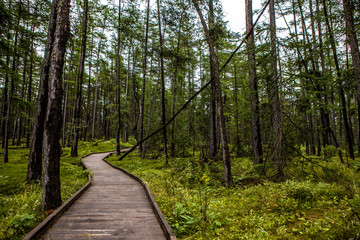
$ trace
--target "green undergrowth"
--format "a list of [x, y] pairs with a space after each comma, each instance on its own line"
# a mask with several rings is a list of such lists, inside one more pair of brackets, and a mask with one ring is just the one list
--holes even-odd
[[[9, 163], [0, 162], [0, 239], [20, 239], [28, 232], [43, 220], [50, 212], [43, 212], [41, 208], [41, 196], [42, 192], [41, 183], [29, 184], [26, 183], [27, 163], [29, 150], [23, 147], [17, 148], [14, 147], [9, 149]], [[78, 151], [79, 157], [70, 157], [71, 148], [67, 147], [63, 148], [61, 160], [61, 182], [62, 200], [64, 202], [83, 186], [88, 180], [88, 171], [83, 168], [81, 161], [82, 157], [90, 153], [112, 151], [115, 149], [115, 139], [110, 141], [88, 142], [79, 142]], [[1, 150], [0, 155], [3, 156], [3, 150]]]
[[[143, 179], [149, 186], [157, 202], [175, 233], [178, 239], [318, 239], [360, 239], [360, 174], [355, 167], [349, 168], [339, 162], [337, 158], [326, 159], [322, 158], [294, 159], [288, 163], [285, 181], [276, 183], [265, 178], [259, 178], [250, 160], [246, 158], [236, 158], [232, 160], [232, 167], [234, 186], [230, 188], [223, 187], [222, 180], [222, 162], [202, 163], [197, 157], [171, 159], [169, 165], [165, 167], [165, 159], [152, 160], [146, 159], [141, 160], [136, 153], [131, 155], [119, 162], [115, 156], [108, 159], [114, 164], [128, 170]], [[359, 162], [351, 162], [354, 167]]]

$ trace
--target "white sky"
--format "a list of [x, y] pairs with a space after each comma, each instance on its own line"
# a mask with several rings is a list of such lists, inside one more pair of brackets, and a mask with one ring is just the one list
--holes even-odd
[[[245, 31], [245, 0], [221, 0], [223, 8], [223, 10], [225, 14], [225, 20], [229, 22], [229, 27], [230, 27], [232, 31], [242, 33]], [[253, 11], [261, 8], [261, 3], [265, 1], [263, 0], [253, 0]], [[258, 15], [254, 15], [253, 19], [254, 22], [257, 16]]]

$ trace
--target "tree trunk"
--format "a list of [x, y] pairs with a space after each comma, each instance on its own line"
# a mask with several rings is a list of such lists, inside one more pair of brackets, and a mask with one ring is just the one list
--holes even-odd
[[120, 106], [121, 100], [121, 92], [120, 85], [121, 87], [120, 80], [120, 54], [121, 34], [121, 0], [119, 0], [118, 15], [117, 41], [116, 52], [116, 56], [117, 58], [116, 63], [117, 67], [116, 72], [116, 78], [117, 88], [116, 92], [117, 120], [116, 141], [116, 153], [119, 157], [121, 148], [120, 144], [120, 140], [121, 120], [121, 104]]
[[[27, 100], [29, 102], [33, 101], [32, 100], [32, 88], [33, 76], [33, 72], [34, 54], [35, 54], [34, 49], [34, 37], [32, 34], [31, 39], [31, 45], [30, 62], [29, 81], [28, 87]], [[28, 112], [27, 128], [26, 141], [26, 147], [28, 148], [30, 145], [30, 137], [31, 125], [30, 123], [31, 109], [29, 109]], [[32, 31], [34, 31], [34, 26], [33, 24]]]
[[246, 0], [246, 28], [249, 35], [247, 39], [248, 62], [249, 74], [250, 103], [251, 121], [252, 145], [252, 149], [253, 165], [258, 164], [263, 162], [262, 156], [263, 154], [262, 150], [261, 137], [260, 113], [259, 110], [259, 98], [258, 93], [256, 71], [255, 53], [254, 34], [254, 30], [249, 33], [253, 26], [252, 0]]
[[45, 49], [45, 53], [40, 77], [40, 83], [36, 110], [34, 120], [31, 140], [29, 158], [28, 162], [27, 181], [32, 182], [38, 180], [40, 180], [42, 172], [42, 148], [45, 118], [48, 98], [48, 93], [50, 62], [51, 55], [53, 51], [56, 25], [57, 17], [57, 8], [58, 0], [54, 0], [52, 4], [51, 16], [48, 29], [48, 33], [46, 45]]
[[84, 75], [86, 52], [87, 28], [88, 12], [88, 0], [84, 0], [84, 8], [82, 26], [82, 34], [81, 51], [80, 62], [78, 78], [77, 92], [77, 96], [76, 101], [74, 113], [74, 120], [75, 128], [73, 142], [71, 150], [71, 156], [73, 157], [78, 156], [78, 145], [80, 130], [81, 111], [82, 93], [83, 75]]
[[237, 75], [237, 67], [238, 66], [234, 65], [234, 94], [235, 112], [235, 121], [236, 135], [235, 140], [236, 152], [236, 156], [239, 157], [241, 156], [241, 152], [240, 154], [241, 149], [240, 142], [240, 138], [239, 133], [240, 135], [239, 128], [239, 113], [238, 98], [238, 94]]
[[225, 186], [229, 187], [233, 183], [232, 179], [230, 159], [229, 151], [226, 132], [225, 121], [223, 113], [223, 108], [221, 92], [220, 79], [220, 75], [218, 63], [218, 58], [214, 50], [213, 42], [209, 31], [201, 11], [198, 5], [197, 0], [192, 0], [201, 21], [202, 26], [205, 34], [209, 49], [210, 55], [211, 70], [213, 74], [215, 84], [216, 98], [215, 97], [216, 103], [216, 107], [219, 118], [219, 125], [221, 142], [222, 152], [223, 165], [224, 169], [224, 180]]
[[[140, 117], [141, 115], [140, 124], [140, 140], [144, 139], [143, 138], [144, 128], [144, 113], [145, 103], [146, 83], [146, 77], [147, 65], [148, 45], [148, 41], [149, 25], [150, 5], [150, 0], [147, 0], [147, 6], [146, 15], [147, 13], [146, 21], [145, 40], [144, 52], [143, 59], [143, 70], [142, 89], [142, 95], [141, 102]], [[141, 154], [141, 158], [144, 158], [144, 151], [143, 144], [140, 144], [139, 149], [139, 150]]]
[[[9, 93], [7, 97], [7, 105], [5, 123], [4, 142], [5, 140], [4, 147], [4, 163], [7, 163], [9, 159], [8, 158], [8, 153], [9, 149], [8, 148], [9, 142], [8, 142], [10, 135], [10, 122], [12, 107], [12, 100], [15, 89], [15, 82], [17, 79], [17, 73], [16, 75], [17, 68], [17, 64], [18, 54], [17, 50], [18, 40], [18, 35], [19, 33], [17, 29], [15, 33], [15, 39], [14, 41], [13, 52], [12, 73], [10, 85], [10, 89]], [[19, 1], [17, 24], [18, 27], [20, 23], [21, 13], [21, 1]]]
[[[91, 138], [93, 139], [95, 138], [95, 134], [96, 116], [97, 111], [98, 93], [98, 87], [99, 71], [100, 55], [102, 42], [102, 38], [99, 43], [98, 48], [96, 64], [95, 82], [94, 99], [93, 108], [92, 127], [92, 131]], [[104, 32], [104, 27], [103, 30]]]
[[270, 0], [269, 6], [270, 22], [270, 55], [271, 73], [269, 85], [269, 100], [271, 119], [271, 124], [272, 130], [271, 134], [272, 146], [272, 150], [271, 157], [275, 162], [277, 166], [278, 175], [281, 179], [283, 176], [283, 170], [285, 166], [285, 159], [283, 158], [282, 139], [282, 132], [283, 124], [281, 108], [281, 103], [279, 99], [279, 89], [277, 67], [277, 55], [276, 46], [277, 48], [276, 39], [276, 22], [274, 4], [274, 0]]
[[[354, 70], [354, 77], [356, 84], [357, 89], [356, 100], [358, 106], [360, 106], [360, 56], [359, 49], [354, 20], [354, 15], [351, 0], [343, 0], [343, 4], [346, 26], [346, 32], [350, 45], [351, 50], [352, 62]], [[358, 129], [359, 129], [357, 133], [358, 139], [358, 150], [360, 155], [360, 109], [358, 109]]]
[[70, 57], [68, 65], [68, 71], [66, 84], [65, 93], [65, 97], [63, 106], [63, 114], [62, 133], [62, 145], [65, 146], [66, 144], [65, 140], [66, 132], [66, 123], [67, 113], [68, 97], [69, 91], [70, 79], [72, 68], [73, 63], [72, 62], [73, 58], [73, 54], [74, 46], [70, 54]]
[[43, 153], [44, 157], [43, 162], [43, 183], [42, 208], [45, 210], [55, 209], [61, 205], [60, 178], [60, 154], [61, 148], [60, 143], [62, 116], [61, 106], [62, 104], [62, 96], [63, 92], [62, 87], [62, 74], [67, 41], [70, 31], [69, 12], [70, 14], [70, 0], [54, 0], [57, 2], [56, 7], [57, 11], [56, 16], [56, 26], [53, 38], [53, 47], [49, 61], [50, 68], [48, 70], [49, 91], [46, 112], [44, 125], [43, 146]]
[[324, 14], [329, 34], [331, 47], [332, 48], [335, 65], [337, 74], [337, 80], [338, 84], [339, 92], [342, 108], [342, 114], [345, 130], [345, 134], [349, 150], [349, 154], [352, 159], [354, 159], [353, 141], [352, 141], [347, 111], [346, 106], [346, 102], [343, 84], [342, 81], [342, 77], [338, 61], [337, 53], [334, 36], [332, 29], [329, 22], [326, 5], [326, 0], [323, 0], [324, 12]]
[[[215, 87], [215, 81], [211, 81], [210, 92], [210, 105], [209, 134], [209, 158], [214, 160], [218, 152], [218, 140], [217, 136], [216, 113], [216, 103], [215, 98], [216, 94]], [[209, 28], [211, 29], [214, 25], [214, 19], [213, 0], [209, 0]], [[210, 71], [210, 79], [214, 79], [213, 73], [214, 72]]]
[[[90, 51], [89, 62], [89, 70], [87, 94], [86, 114], [85, 127], [83, 134], [83, 139], [84, 141], [88, 141], [88, 134], [90, 122], [91, 104], [90, 105], [91, 95], [91, 86], [92, 68], [92, 60], [93, 48], [94, 38], [93, 40], [94, 35], [92, 35], [91, 47]], [[92, 32], [92, 29], [90, 29], [90, 32]]]
[[[160, 63], [161, 83], [161, 88], [162, 88], [161, 92], [162, 112], [162, 125], [166, 125], [166, 119], [165, 92], [165, 88], [164, 59], [163, 40], [161, 24], [160, 5], [160, 0], [157, 0], [157, 10], [158, 20], [160, 48]], [[163, 128], [163, 145], [164, 143], [163, 149], [166, 160], [166, 165], [168, 164], [167, 143], [167, 133], [166, 128]]]

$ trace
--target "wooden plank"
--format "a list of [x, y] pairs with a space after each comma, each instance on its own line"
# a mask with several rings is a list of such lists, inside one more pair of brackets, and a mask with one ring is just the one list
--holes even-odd
[[106, 239], [110, 240], [115, 239], [157, 239], [155, 240], [167, 239], [143, 187], [142, 184], [120, 171], [111, 167], [102, 160], [107, 154], [93, 154], [84, 159], [84, 165], [93, 172], [92, 186], [79, 198], [74, 203], [39, 239]]

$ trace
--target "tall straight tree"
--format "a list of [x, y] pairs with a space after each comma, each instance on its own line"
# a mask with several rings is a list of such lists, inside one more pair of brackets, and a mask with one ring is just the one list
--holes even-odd
[[337, 76], [337, 81], [340, 99], [340, 100], [342, 107], [342, 114], [345, 131], [345, 135], [349, 150], [349, 154], [352, 159], [354, 159], [353, 140], [351, 135], [351, 131], [348, 119], [348, 116], [346, 106], [346, 102], [343, 83], [341, 77], [342, 79], [342, 75], [341, 73], [338, 59], [336, 46], [335, 39], [332, 27], [331, 27], [327, 10], [326, 0], [323, 0], [324, 14], [326, 22], [327, 29], [329, 33], [329, 38], [331, 47], [333, 54]]
[[85, 66], [86, 48], [87, 35], [88, 5], [88, 0], [84, 0], [84, 7], [82, 25], [82, 31], [81, 50], [80, 63], [78, 75], [77, 92], [77, 96], [75, 105], [74, 116], [74, 120], [75, 128], [73, 142], [71, 150], [71, 156], [78, 156], [78, 143], [80, 135], [80, 123], [81, 111], [82, 91], [82, 87], [84, 71]]
[[[145, 96], [146, 90], [145, 92], [146, 84], [146, 77], [147, 65], [148, 45], [148, 41], [149, 25], [150, 5], [150, 0], [147, 0], [146, 19], [145, 39], [144, 53], [143, 58], [143, 70], [142, 89], [141, 107], [140, 112], [140, 140], [144, 139], [143, 138], [144, 130], [144, 118], [145, 100]], [[140, 148], [139, 149], [141, 154], [141, 158], [144, 158], [145, 154], [144, 147], [143, 149], [143, 144], [140, 144]]]
[[56, 25], [54, 35], [51, 39], [53, 39], [53, 46], [52, 51], [50, 54], [48, 76], [48, 97], [44, 124], [43, 147], [43, 182], [42, 207], [44, 210], [55, 209], [62, 204], [60, 188], [60, 162], [61, 148], [60, 144], [62, 117], [62, 97], [63, 93], [62, 84], [62, 75], [65, 58], [66, 47], [67, 41], [70, 31], [69, 12], [70, 14], [70, 0], [54, 0], [56, 3]]
[[283, 175], [283, 170], [285, 166], [285, 160], [283, 159], [282, 148], [282, 133], [283, 123], [281, 107], [281, 103], [279, 97], [279, 88], [277, 66], [277, 55], [276, 32], [276, 22], [275, 13], [274, 0], [270, 0], [269, 6], [270, 22], [270, 53], [271, 75], [269, 78], [269, 90], [269, 102], [271, 118], [271, 122], [272, 132], [271, 136], [272, 146], [271, 158], [274, 160], [277, 165], [278, 174], [281, 178]]
[[350, 0], [343, 0], [343, 5], [345, 17], [346, 25], [346, 33], [349, 40], [351, 51], [352, 61], [354, 72], [354, 76], [356, 84], [357, 90], [357, 98], [358, 112], [358, 122], [359, 126], [358, 128], [359, 132], [357, 133], [358, 135], [358, 144], [359, 154], [360, 152], [360, 58], [358, 42], [354, 20], [354, 15], [352, 5], [352, 1]]
[[[211, 85], [210, 96], [210, 117], [209, 122], [210, 126], [209, 131], [209, 152], [208, 154], [210, 159], [211, 159], [215, 158], [218, 152], [218, 150], [217, 143], [218, 143], [216, 127], [216, 107], [215, 94], [216, 96], [215, 87], [215, 81], [212, 81]], [[214, 19], [214, 13], [213, 0], [209, 0], [209, 28], [211, 29], [215, 26]], [[214, 75], [213, 71], [210, 71], [210, 76], [212, 80], [214, 76]], [[213, 41], [213, 39], [214, 35], [210, 33]], [[213, 50], [215, 51], [215, 47]]]
[[252, 150], [253, 164], [258, 164], [263, 162], [262, 157], [261, 131], [259, 105], [259, 100], [257, 82], [256, 72], [255, 51], [254, 37], [253, 24], [252, 0], [246, 0], [246, 30], [248, 35], [247, 42], [248, 61], [249, 75], [250, 103], [251, 122], [252, 144]]
[[117, 117], [117, 121], [116, 142], [116, 151], [117, 155], [120, 155], [120, 139], [121, 119], [121, 107], [120, 105], [121, 101], [120, 96], [121, 98], [120, 91], [120, 50], [121, 38], [120, 40], [121, 34], [121, 0], [119, 0], [118, 13], [118, 26], [117, 31], [118, 37], [117, 35], [116, 59], [117, 70], [116, 71], [116, 77], [117, 89], [116, 93]]
[[220, 79], [220, 73], [218, 63], [218, 58], [214, 50], [214, 44], [208, 28], [206, 24], [205, 20], [199, 7], [197, 0], [192, 0], [200, 19], [209, 49], [210, 57], [210, 69], [213, 73], [212, 77], [215, 84], [215, 90], [216, 96], [215, 94], [216, 107], [219, 119], [219, 124], [220, 136], [222, 151], [222, 155], [224, 171], [224, 180], [225, 186], [229, 187], [233, 183], [232, 179], [229, 149], [227, 140], [227, 136], [225, 124], [225, 120], [223, 112], [223, 107], [221, 90]]
[[[161, 23], [160, 6], [160, 0], [157, 0], [157, 9], [158, 21], [160, 45], [160, 68], [161, 88], [162, 88], [161, 92], [162, 112], [162, 125], [166, 125], [166, 120], [165, 91], [165, 83], [164, 62], [164, 57], [163, 40]], [[166, 128], [163, 128], [163, 138], [164, 150], [164, 154], [166, 158], [166, 164], [168, 164], [167, 142], [167, 133]]]
[[32, 132], [30, 148], [28, 163], [27, 178], [26, 180], [29, 182], [40, 180], [42, 172], [42, 149], [44, 126], [47, 104], [48, 98], [48, 94], [49, 76], [51, 53], [52, 55], [55, 39], [55, 34], [57, 17], [57, 13], [58, 1], [54, 0], [52, 4], [51, 15], [48, 30], [47, 42], [46, 42], [44, 58], [41, 71], [40, 78], [40, 85], [39, 87], [37, 103]]
[[[9, 142], [8, 142], [10, 134], [10, 125], [12, 106], [12, 102], [13, 96], [15, 89], [15, 82], [17, 79], [17, 73], [16, 75], [17, 68], [18, 62], [17, 64], [18, 58], [18, 45], [19, 31], [20, 30], [16, 29], [15, 34], [14, 45], [12, 46], [13, 48], [13, 58], [11, 72], [10, 90], [8, 95], [4, 97], [7, 97], [7, 104], [5, 121], [5, 125], [4, 130], [5, 128], [4, 137], [4, 163], [7, 163], [8, 161]], [[19, 0], [18, 5], [18, 6], [17, 27], [20, 23], [21, 15], [21, 1]], [[9, 62], [7, 62], [8, 66]]]

